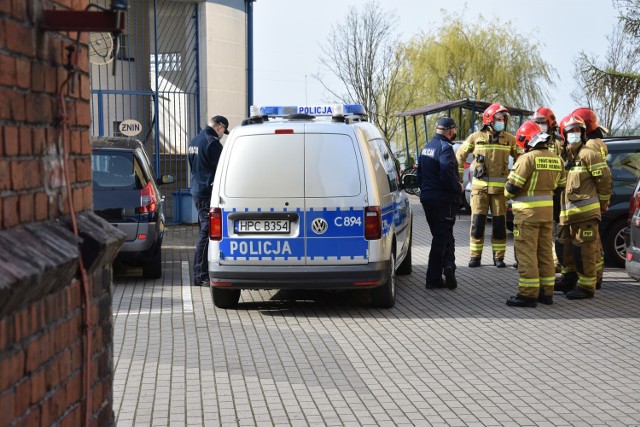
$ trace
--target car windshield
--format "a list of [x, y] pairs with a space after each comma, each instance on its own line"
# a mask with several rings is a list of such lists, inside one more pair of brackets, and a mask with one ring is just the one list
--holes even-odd
[[131, 152], [108, 152], [94, 151], [92, 154], [92, 165], [94, 186], [99, 188], [140, 189], [146, 184], [144, 176], [138, 163]]

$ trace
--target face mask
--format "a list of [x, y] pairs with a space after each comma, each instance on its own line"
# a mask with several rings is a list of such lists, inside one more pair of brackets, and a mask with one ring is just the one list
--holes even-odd
[[496, 132], [500, 132], [504, 130], [505, 126], [505, 123], [503, 122], [495, 122], [493, 127]]
[[567, 142], [572, 145], [577, 143], [580, 142], [581, 138], [581, 134], [579, 133], [574, 133], [576, 132], [572, 133], [568, 133], [567, 136]]
[[541, 127], [542, 132], [547, 133], [548, 129], [548, 125], [546, 124], [539, 124], [540, 129]]

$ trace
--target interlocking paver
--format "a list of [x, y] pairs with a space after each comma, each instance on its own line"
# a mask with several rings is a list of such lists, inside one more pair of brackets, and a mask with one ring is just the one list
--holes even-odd
[[[488, 234], [482, 268], [467, 269], [469, 217], [461, 214], [455, 227], [459, 287], [455, 291], [423, 289], [430, 238], [420, 205], [413, 197], [414, 217], [413, 275], [398, 277], [397, 304], [391, 311], [369, 308], [363, 295], [352, 292], [339, 293], [266, 291], [243, 292], [238, 310], [215, 309], [208, 288], [190, 287], [190, 270], [196, 226], [169, 226], [164, 247], [164, 277], [145, 281], [134, 275], [114, 276], [114, 408], [119, 426], [136, 425], [501, 425], [636, 425], [640, 423], [640, 284], [630, 279], [622, 269], [606, 269], [604, 286], [592, 301], [570, 301], [557, 293], [553, 305], [529, 309], [508, 308], [504, 301], [517, 290], [517, 272], [514, 268], [497, 269], [492, 266]], [[513, 264], [513, 250], [510, 241], [506, 261]]]

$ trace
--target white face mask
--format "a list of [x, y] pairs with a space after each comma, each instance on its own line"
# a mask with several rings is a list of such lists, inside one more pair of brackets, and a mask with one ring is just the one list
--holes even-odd
[[546, 124], [539, 124], [539, 128], [540, 127], [542, 132], [547, 133], [548, 129], [548, 125]]
[[581, 138], [581, 135], [582, 134], [573, 132], [574, 133], [568, 133], [567, 136], [567, 142], [572, 145], [577, 143], [580, 142]]

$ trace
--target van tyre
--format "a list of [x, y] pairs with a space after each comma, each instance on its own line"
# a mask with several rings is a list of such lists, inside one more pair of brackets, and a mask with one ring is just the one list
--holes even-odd
[[623, 231], [627, 224], [626, 218], [622, 218], [612, 223], [607, 229], [603, 241], [603, 248], [604, 256], [610, 266], [622, 268], [625, 268], [624, 241]]
[[241, 289], [224, 289], [213, 287], [211, 287], [211, 291], [214, 304], [216, 307], [226, 309], [236, 308], [238, 304], [241, 292]]
[[392, 308], [395, 303], [395, 253], [392, 251], [386, 275], [387, 278], [385, 283], [371, 290], [372, 306], [380, 308]]
[[412, 224], [411, 226], [409, 236], [408, 249], [405, 257], [401, 264], [398, 266], [397, 273], [399, 275], [406, 275], [411, 274], [412, 270]]
[[148, 279], [157, 279], [162, 277], [162, 253], [159, 249], [152, 259], [144, 262], [142, 267], [143, 269], [143, 278]]

